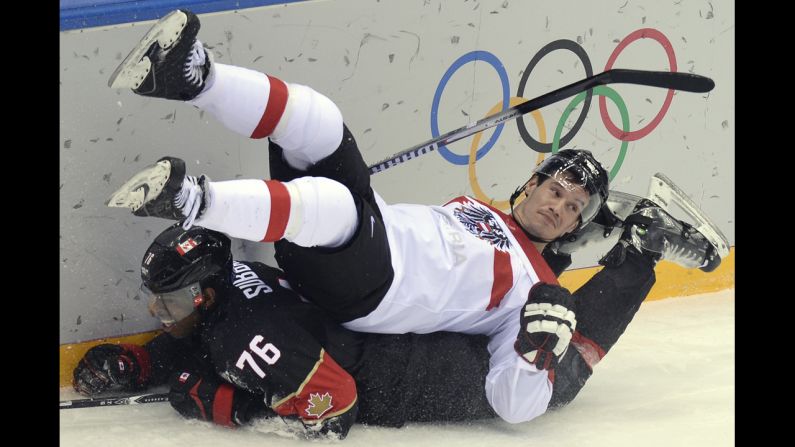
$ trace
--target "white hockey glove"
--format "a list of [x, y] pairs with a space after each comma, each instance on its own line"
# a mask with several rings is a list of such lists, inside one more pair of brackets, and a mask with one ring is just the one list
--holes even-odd
[[576, 319], [574, 311], [574, 298], [568, 290], [560, 286], [542, 283], [538, 283], [531, 288], [526, 305], [521, 309], [520, 320], [520, 328], [515, 345], [515, 349], [520, 356], [540, 370], [545, 369], [554, 369], [557, 364], [567, 351], [573, 333], [576, 327]]

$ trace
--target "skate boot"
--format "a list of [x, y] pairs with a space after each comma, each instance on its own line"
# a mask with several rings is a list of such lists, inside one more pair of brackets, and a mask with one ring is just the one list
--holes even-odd
[[637, 204], [632, 212], [625, 220], [625, 228], [619, 242], [626, 248], [633, 249], [651, 258], [655, 264], [662, 259], [678, 264], [686, 268], [699, 268], [706, 272], [710, 272], [719, 266], [721, 259], [716, 249], [701, 233], [694, 229], [692, 225], [678, 220], [651, 200], [643, 199]]
[[113, 88], [131, 88], [138, 95], [186, 101], [195, 98], [205, 88], [205, 82], [210, 75], [212, 63], [211, 56], [196, 37], [201, 23], [196, 15], [186, 10], [175, 10], [158, 21], [117, 68], [110, 78], [108, 85]]
[[209, 189], [205, 184], [211, 180], [205, 176], [196, 177], [186, 175], [185, 164], [183, 160], [172, 157], [163, 157], [156, 163], [146, 167], [131, 178], [115, 192], [111, 196], [105, 204], [110, 207], [130, 208], [135, 216], [151, 216], [180, 221], [184, 221], [183, 226], [186, 230], [191, 227], [194, 221], [201, 216], [209, 203]]

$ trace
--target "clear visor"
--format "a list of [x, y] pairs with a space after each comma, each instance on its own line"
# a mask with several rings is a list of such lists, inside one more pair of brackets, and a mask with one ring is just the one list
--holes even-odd
[[588, 181], [588, 177], [579, 166], [569, 164], [561, 167], [551, 172], [538, 172], [548, 176], [552, 180], [556, 182], [569, 192], [584, 191], [589, 197], [586, 202], [580, 213], [580, 226], [587, 224], [596, 216], [602, 205], [601, 197], [596, 190], [595, 186]]
[[198, 282], [175, 291], [163, 293], [158, 293], [152, 292], [149, 288], [142, 284], [139, 291], [139, 295], [147, 299], [150, 313], [161, 321], [164, 325], [172, 325], [189, 316], [203, 301], [203, 296]]

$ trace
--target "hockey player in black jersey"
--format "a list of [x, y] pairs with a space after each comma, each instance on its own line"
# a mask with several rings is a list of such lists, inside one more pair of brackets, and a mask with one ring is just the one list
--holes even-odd
[[88, 351], [74, 372], [74, 388], [87, 396], [111, 390], [130, 391], [169, 382], [171, 405], [184, 416], [211, 421], [224, 426], [237, 426], [258, 418], [282, 417], [288, 428], [308, 437], [345, 437], [354, 421], [398, 428], [408, 421], [462, 421], [495, 416], [483, 394], [483, 381], [489, 364], [485, 338], [451, 333], [391, 335], [363, 334], [350, 331], [330, 320], [321, 310], [299, 297], [286, 282], [281, 271], [258, 262], [232, 260], [229, 237], [197, 226], [185, 231], [178, 223], [162, 232], [145, 252], [141, 267], [142, 280], [141, 293], [149, 304], [150, 312], [161, 320], [165, 331], [144, 346], [101, 344]]
[[[74, 371], [74, 388], [89, 397], [108, 391], [132, 391], [169, 382], [171, 404], [182, 416], [210, 421], [225, 426], [238, 426], [262, 418], [281, 418], [288, 429], [306, 438], [345, 437], [354, 422], [399, 428], [407, 422], [466, 421], [496, 417], [482, 389], [489, 369], [488, 337], [451, 333], [384, 335], [352, 332], [333, 322], [320, 309], [302, 299], [286, 282], [281, 271], [258, 262], [233, 261], [227, 236], [198, 226], [185, 231], [177, 223], [158, 236], [144, 255], [141, 268], [142, 278], [141, 294], [148, 300], [150, 311], [162, 321], [164, 332], [143, 346], [102, 344], [89, 349]], [[629, 231], [612, 252], [613, 256], [604, 269], [573, 294], [579, 305], [580, 324], [571, 343], [574, 353], [564, 357], [551, 376], [555, 384], [549, 408], [559, 408], [574, 399], [592, 373], [592, 368], [618, 340], [654, 282], [654, 252], [627, 249], [633, 233]], [[544, 252], [558, 275], [571, 261], [569, 254]], [[556, 288], [544, 291], [556, 295]]]

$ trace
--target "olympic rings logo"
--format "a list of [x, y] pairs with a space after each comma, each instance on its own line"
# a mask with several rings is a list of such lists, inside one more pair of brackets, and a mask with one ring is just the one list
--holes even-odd
[[[622, 142], [617, 159], [609, 174], [610, 181], [615, 178], [623, 163], [629, 142], [638, 140], [650, 134], [659, 124], [667, 112], [673, 99], [674, 91], [669, 89], [658, 114], [645, 126], [636, 130], [630, 130], [629, 115], [625, 102], [615, 90], [606, 86], [599, 86], [576, 96], [565, 108], [556, 126], [551, 143], [547, 141], [545, 122], [539, 110], [531, 111], [539, 136], [539, 140], [534, 139], [529, 133], [521, 116], [516, 119], [518, 130], [523, 140], [528, 147], [539, 153], [536, 165], [543, 160], [546, 153], [555, 153], [571, 141], [580, 129], [589, 111], [593, 95], [599, 96], [600, 115], [605, 127], [611, 135]], [[532, 57], [524, 71], [519, 83], [516, 96], [511, 96], [508, 77], [504, 67], [495, 55], [486, 51], [472, 51], [458, 58], [443, 75], [434, 94], [430, 117], [431, 131], [434, 138], [439, 137], [438, 118], [439, 105], [443, 91], [451, 78], [461, 67], [470, 62], [481, 61], [488, 63], [498, 74], [502, 88], [502, 100], [493, 106], [485, 117], [527, 101], [522, 95], [530, 75], [543, 57], [556, 50], [566, 50], [575, 54], [581, 61], [587, 78], [593, 75], [591, 62], [584, 48], [574, 41], [562, 39], [551, 42], [542, 48]], [[438, 147], [439, 153], [450, 163], [469, 166], [469, 180], [476, 198], [504, 210], [509, 208], [508, 200], [496, 200], [487, 196], [477, 181], [475, 163], [489, 152], [499, 138], [505, 123], [495, 126], [493, 134], [485, 144], [479, 148], [482, 133], [476, 134], [472, 141], [469, 153], [465, 155], [456, 154], [443, 145]], [[604, 70], [611, 69], [621, 52], [630, 44], [640, 39], [649, 38], [660, 44], [666, 52], [670, 71], [677, 72], [676, 59], [671, 41], [660, 31], [652, 28], [643, 28], [634, 31], [621, 40], [608, 59]], [[606, 103], [609, 98], [618, 108], [621, 118], [621, 129], [613, 123], [608, 113]], [[564, 125], [575, 108], [584, 101], [583, 107], [575, 123], [566, 134], [562, 134]]]

